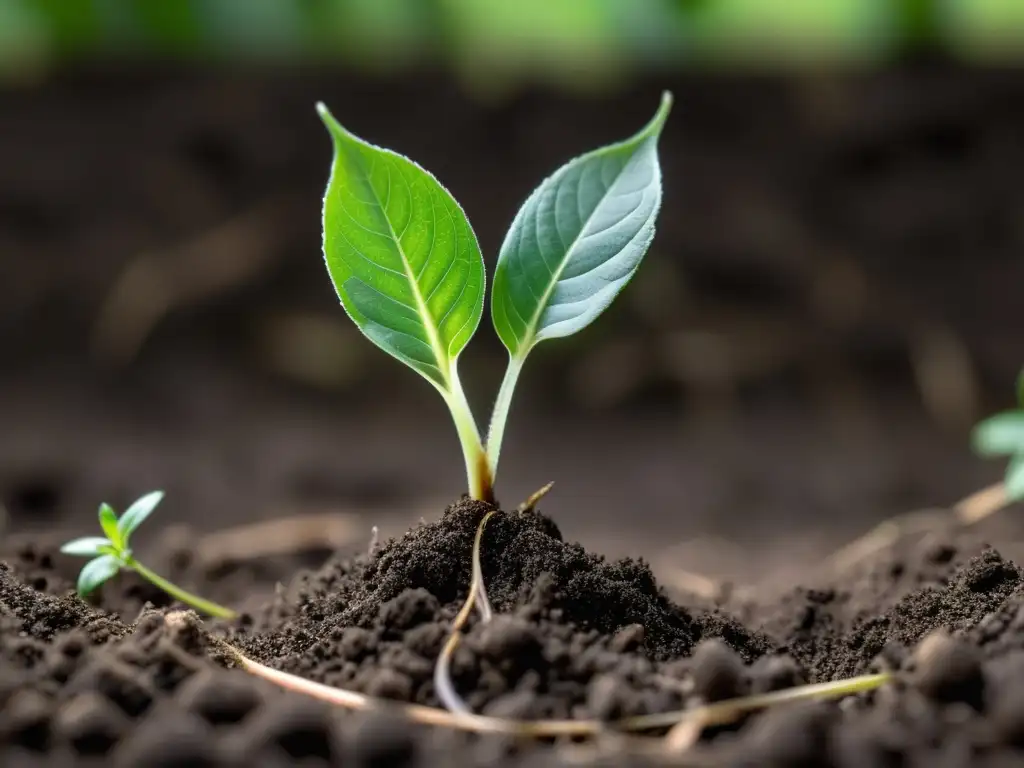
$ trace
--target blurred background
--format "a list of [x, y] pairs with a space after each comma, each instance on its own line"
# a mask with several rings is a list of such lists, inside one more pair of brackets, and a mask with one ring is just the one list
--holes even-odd
[[[657, 237], [639, 275], [605, 317], [578, 337], [541, 346], [529, 361], [512, 412], [498, 494], [510, 508], [550, 479], [557, 484], [543, 506], [568, 536], [611, 555], [636, 554], [701, 573], [752, 580], [827, 553], [890, 515], [953, 501], [1000, 476], [1001, 467], [971, 457], [966, 436], [975, 419], [1012, 403], [1014, 381], [1024, 356], [1024, 2], [1008, 0], [0, 0], [0, 492], [8, 532], [91, 533], [98, 501], [122, 506], [154, 487], [169, 491], [162, 515], [139, 538], [160, 536], [160, 526], [207, 531], [302, 515], [309, 532], [364, 547], [374, 526], [395, 535], [422, 517], [433, 519], [466, 487], [457, 440], [441, 400], [419, 378], [364, 341], [339, 308], [320, 256], [320, 201], [330, 161], [330, 145], [312, 107], [320, 99], [354, 132], [410, 156], [435, 173], [466, 208], [490, 266], [519, 203], [543, 177], [573, 155], [628, 135], [648, 119], [663, 88], [674, 91], [677, 104], [661, 142], [666, 197]], [[504, 354], [486, 318], [462, 361], [463, 379], [482, 424], [503, 370]]]

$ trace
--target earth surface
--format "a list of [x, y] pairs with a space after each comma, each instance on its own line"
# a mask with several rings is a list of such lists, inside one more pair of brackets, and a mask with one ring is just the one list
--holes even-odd
[[[0, 93], [0, 503], [0, 763], [7, 765], [689, 765], [1011, 765], [1024, 741], [1021, 593], [1024, 530], [1015, 507], [965, 527], [943, 508], [999, 479], [1001, 466], [971, 457], [965, 436], [974, 419], [1007, 405], [1024, 350], [1022, 205], [1024, 82], [1018, 73], [925, 66], [856, 76], [651, 78], [622, 93], [584, 99], [532, 89], [480, 105], [440, 74], [374, 79], [329, 74], [80, 71]], [[224, 641], [268, 666], [385, 699], [436, 706], [431, 665], [468, 590], [471, 545], [482, 508], [456, 499], [464, 482], [455, 434], [432, 390], [360, 339], [337, 306], [319, 258], [319, 205], [330, 149], [311, 105], [321, 99], [356, 132], [419, 160], [463, 202], [490, 264], [517, 204], [564, 159], [634, 131], [669, 87], [678, 105], [662, 142], [666, 197], [656, 242], [636, 280], [600, 324], [531, 358], [513, 409], [498, 490], [506, 511], [551, 479], [557, 483], [534, 516], [502, 512], [484, 529], [484, 577], [498, 616], [486, 626], [474, 620], [452, 664], [454, 686], [474, 711], [509, 718], [597, 718], [610, 724], [600, 739], [556, 744], [414, 726], [393, 713], [344, 713], [254, 678], [236, 667]], [[154, 570], [243, 613], [236, 622], [200, 621], [130, 573], [120, 575], [87, 604], [72, 594], [79, 561], [57, 554], [61, 541], [95, 533], [98, 502], [123, 506], [154, 487], [169, 495], [137, 536], [137, 554]], [[613, 728], [617, 718], [876, 671], [893, 671], [893, 683], [846, 700], [779, 707], [705, 732], [686, 752], [668, 750], [659, 732], [627, 738]], [[461, 362], [478, 415], [502, 376], [503, 352], [485, 324]], [[890, 518], [904, 521], [896, 535], [855, 553], [844, 546]]]

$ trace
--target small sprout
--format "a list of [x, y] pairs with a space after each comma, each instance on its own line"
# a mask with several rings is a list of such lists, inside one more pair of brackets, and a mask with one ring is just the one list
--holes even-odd
[[1017, 387], [1018, 407], [992, 416], [979, 423], [975, 428], [972, 435], [972, 444], [977, 454], [988, 457], [1009, 457], [1004, 480], [1006, 498], [1010, 501], [1024, 500], [1024, 370], [1018, 378]]
[[[666, 91], [654, 116], [633, 137], [589, 152], [566, 163], [540, 184], [521, 206], [498, 253], [491, 293], [491, 320], [496, 333], [509, 352], [507, 368], [495, 400], [485, 444], [456, 372], [458, 360], [482, 320], [486, 281], [483, 257], [468, 218], [453, 196], [428, 171], [401, 155], [366, 142], [343, 127], [321, 102], [316, 108], [333, 142], [333, 161], [323, 203], [323, 254], [329, 276], [344, 310], [370, 341], [420, 374], [436, 388], [448, 406], [462, 446], [471, 497], [494, 504], [494, 481], [513, 392], [528, 354], [541, 341], [573, 335], [593, 322], [632, 279], [653, 239], [663, 195], [657, 145], [673, 101]], [[493, 509], [480, 522], [474, 546], [473, 579], [469, 594], [435, 668], [435, 686], [442, 701], [452, 712], [469, 713], [450, 680], [449, 663], [474, 604], [486, 623], [492, 614], [479, 562], [482, 530]], [[529, 512], [551, 487], [550, 483], [527, 499], [519, 512]]]
[[338, 123], [322, 103], [316, 107], [333, 141], [334, 156], [323, 204], [323, 251], [327, 269], [344, 309], [369, 340], [425, 377], [441, 394], [449, 408], [463, 448], [472, 497], [493, 503], [493, 484], [513, 392], [528, 353], [543, 340], [569, 336], [585, 328], [604, 311], [635, 274], [652, 241], [663, 194], [657, 144], [673, 100], [666, 91], [654, 117], [632, 137], [582, 155], [559, 168], [529, 196], [514, 219], [498, 255], [491, 293], [491, 317], [494, 329], [509, 352], [509, 362], [495, 402], [485, 445], [457, 374], [457, 361], [482, 319], [486, 281], [482, 254], [467, 216], [451, 194], [427, 171], [403, 156], [360, 139]]
[[134, 556], [129, 546], [131, 535], [150, 515], [163, 498], [163, 491], [154, 491], [136, 500], [119, 519], [111, 506], [105, 503], [100, 505], [98, 513], [99, 523], [106, 537], [85, 537], [73, 540], [62, 546], [60, 551], [65, 554], [94, 558], [82, 568], [78, 578], [77, 589], [80, 596], [84, 597], [115, 576], [121, 569], [132, 570], [177, 600], [209, 615], [221, 618], [232, 618], [236, 615], [234, 611], [192, 594], [178, 587], [142, 565]]

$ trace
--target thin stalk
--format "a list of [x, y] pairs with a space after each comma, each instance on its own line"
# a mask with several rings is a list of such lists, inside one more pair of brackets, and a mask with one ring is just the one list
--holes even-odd
[[494, 515], [496, 511], [489, 511], [480, 521], [475, 535], [472, 556], [472, 573], [469, 591], [466, 600], [452, 623], [451, 632], [436, 661], [434, 673], [434, 684], [439, 698], [449, 711], [459, 714], [470, 714], [471, 710], [464, 700], [456, 691], [450, 675], [450, 667], [451, 659], [461, 640], [463, 629], [475, 604], [478, 609], [485, 624], [491, 620], [493, 613], [486, 594], [480, 558], [481, 545], [484, 528], [488, 520]]
[[180, 588], [147, 568], [132, 557], [126, 565], [151, 583], [177, 600], [190, 606], [199, 611], [218, 618], [233, 619], [238, 615], [235, 611], [200, 597]]
[[493, 484], [493, 476], [478, 429], [456, 371], [453, 366], [448, 391], [442, 393], [448, 405], [456, 427], [464, 455], [470, 494], [472, 498], [490, 503], [494, 503]]
[[492, 477], [496, 476], [502, 443], [510, 409], [512, 397], [525, 359], [514, 355], [509, 357], [509, 362], [494, 405], [486, 442], [486, 449], [490, 472]]

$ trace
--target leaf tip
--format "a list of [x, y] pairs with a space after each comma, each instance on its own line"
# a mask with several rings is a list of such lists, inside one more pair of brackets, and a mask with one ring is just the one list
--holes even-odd
[[332, 114], [324, 102], [318, 101], [315, 106], [317, 112], [321, 120], [332, 136], [345, 135], [348, 133]]
[[649, 123], [642, 132], [647, 135], [659, 135], [671, 111], [674, 99], [672, 92], [668, 90], [662, 92], [661, 100], [657, 111]]

